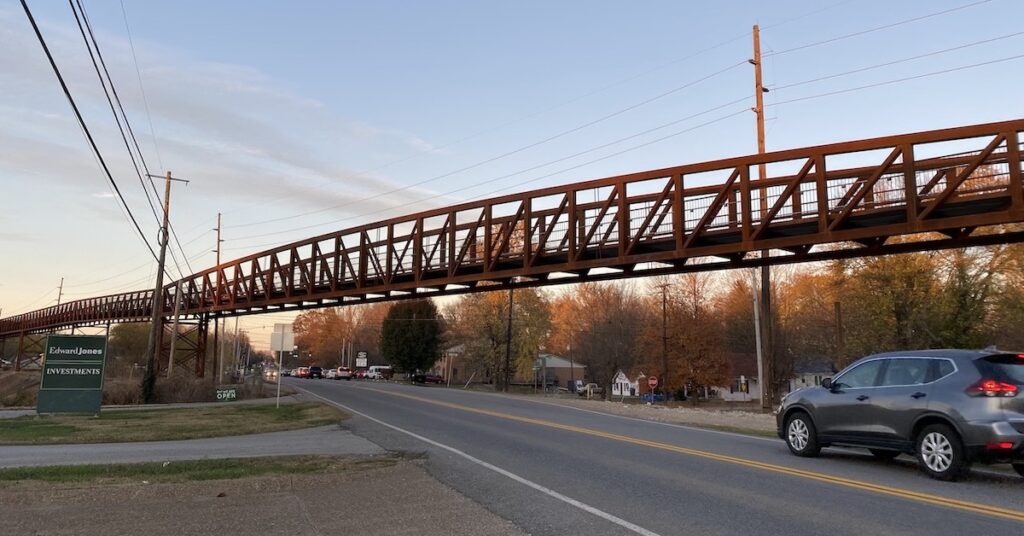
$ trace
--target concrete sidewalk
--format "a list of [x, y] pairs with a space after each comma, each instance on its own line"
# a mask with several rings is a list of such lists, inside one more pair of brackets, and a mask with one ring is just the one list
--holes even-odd
[[376, 455], [386, 453], [380, 447], [335, 425], [261, 434], [175, 441], [161, 441], [126, 443], [0, 446], [0, 467], [88, 464], [125, 463], [216, 458], [231, 458], [288, 455]]

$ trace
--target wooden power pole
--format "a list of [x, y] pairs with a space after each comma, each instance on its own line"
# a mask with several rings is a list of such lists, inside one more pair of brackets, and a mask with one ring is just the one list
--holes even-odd
[[[766, 264], [761, 267], [761, 298], [759, 302], [760, 310], [761, 353], [763, 357], [762, 369], [764, 377], [758, 379], [761, 389], [762, 408], [770, 408], [775, 395], [772, 378], [774, 371], [771, 302], [771, 268]], [[755, 24], [753, 28], [753, 58], [749, 61], [754, 65], [755, 81], [755, 96], [756, 104], [754, 109], [756, 120], [758, 154], [766, 153], [763, 94], [769, 91], [763, 86], [762, 71], [762, 63], [759, 34], [759, 26]], [[761, 189], [759, 196], [761, 219], [765, 218], [768, 212], [767, 189]], [[761, 162], [758, 166], [758, 180], [762, 181], [766, 180], [766, 165]], [[770, 255], [770, 250], [762, 250], [761, 255], [764, 260]]]
[[[214, 358], [216, 369], [214, 377], [215, 383], [220, 384], [222, 381], [222, 371], [223, 365], [221, 361], [222, 355], [219, 337], [219, 317], [214, 317]], [[217, 213], [217, 226], [214, 230], [216, 231], [216, 247], [213, 251], [216, 255], [216, 265], [217, 273], [215, 286], [219, 297], [221, 286], [221, 277], [222, 273], [220, 269], [221, 259], [221, 244], [223, 241], [221, 238], [221, 219], [222, 213]]]
[[147, 346], [147, 364], [142, 387], [143, 403], [149, 403], [153, 401], [158, 364], [157, 359], [162, 346], [164, 301], [163, 288], [163, 280], [169, 231], [169, 213], [171, 186], [172, 180], [187, 182], [181, 179], [173, 179], [170, 170], [165, 175], [165, 190], [162, 222], [158, 237], [159, 249], [157, 273], [152, 306], [152, 323]]

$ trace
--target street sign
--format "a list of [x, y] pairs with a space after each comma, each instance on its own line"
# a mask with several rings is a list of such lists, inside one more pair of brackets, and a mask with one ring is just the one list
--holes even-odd
[[274, 331], [271, 335], [271, 350], [276, 352], [291, 351], [294, 347], [294, 335], [291, 324], [274, 324]]
[[648, 379], [648, 384], [651, 389], [657, 387], [658, 383], [658, 378], [655, 376], [649, 376]]
[[107, 340], [107, 336], [81, 336], [49, 335], [46, 341], [44, 364], [38, 397], [37, 413], [42, 414], [67, 413], [87, 413], [98, 414], [101, 408]]
[[368, 351], [356, 351], [356, 368], [365, 368], [367, 365]]

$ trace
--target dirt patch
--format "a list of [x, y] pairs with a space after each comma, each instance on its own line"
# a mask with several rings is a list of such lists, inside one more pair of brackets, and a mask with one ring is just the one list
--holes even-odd
[[4, 512], [4, 530], [12, 534], [135, 534], [144, 526], [147, 536], [179, 536], [183, 534], [261, 535], [406, 534], [430, 535], [471, 534], [483, 536], [520, 535], [524, 532], [433, 478], [415, 461], [404, 460], [385, 466], [358, 466], [341, 471], [294, 475], [281, 475], [229, 480], [153, 484], [140, 481], [128, 484], [71, 486], [34, 483], [17, 489], [0, 490], [0, 503], [9, 506]]
[[20, 372], [8, 371], [1, 371], [0, 376], [0, 407], [34, 407], [36, 403], [36, 397], [40, 380], [40, 371], [24, 371]]

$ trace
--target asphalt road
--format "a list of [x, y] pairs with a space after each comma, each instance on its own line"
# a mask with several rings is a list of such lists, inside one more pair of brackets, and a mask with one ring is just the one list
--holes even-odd
[[532, 534], [748, 534], [831, 535], [852, 534], [1024, 534], [1024, 479], [978, 473], [958, 483], [937, 482], [924, 476], [910, 463], [880, 462], [859, 454], [827, 448], [819, 459], [795, 458], [779, 440], [683, 427], [601, 414], [524, 398], [433, 387], [361, 382], [288, 379], [288, 383], [356, 413], [344, 426], [389, 450], [427, 453], [427, 470], [436, 478]]

